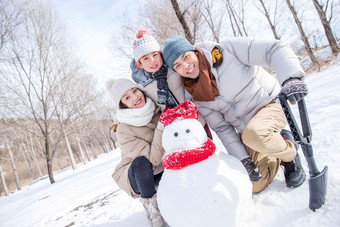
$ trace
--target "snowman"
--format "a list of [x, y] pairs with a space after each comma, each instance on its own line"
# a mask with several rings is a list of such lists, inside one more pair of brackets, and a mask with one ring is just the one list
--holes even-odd
[[207, 227], [234, 226], [239, 224], [239, 217], [247, 215], [251, 206], [252, 186], [247, 173], [239, 160], [223, 152], [215, 154], [216, 146], [206, 135], [204, 129], [198, 120], [198, 113], [197, 109], [193, 103], [187, 100], [172, 110], [168, 108], [163, 111], [160, 120], [164, 125], [164, 129], [162, 139], [162, 144], [165, 150], [162, 162], [165, 168], [162, 178], [160, 182], [157, 195], [159, 208], [164, 219], [172, 227]]

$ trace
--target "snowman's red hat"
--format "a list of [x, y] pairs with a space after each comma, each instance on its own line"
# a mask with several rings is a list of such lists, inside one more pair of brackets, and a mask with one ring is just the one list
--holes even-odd
[[198, 119], [198, 112], [197, 108], [191, 101], [187, 100], [186, 100], [173, 109], [169, 107], [165, 108], [160, 117], [160, 122], [164, 124], [164, 127], [170, 124], [174, 121], [176, 120], [193, 119]]

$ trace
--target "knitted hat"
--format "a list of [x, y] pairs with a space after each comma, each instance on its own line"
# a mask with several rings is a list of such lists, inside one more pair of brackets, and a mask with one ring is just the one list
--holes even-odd
[[115, 105], [119, 106], [119, 103], [121, 98], [126, 91], [132, 88], [137, 87], [137, 85], [130, 80], [121, 78], [122, 79], [111, 79], [106, 82], [106, 88], [113, 100], [115, 104]]
[[187, 100], [186, 100], [173, 109], [169, 107], [165, 108], [160, 117], [160, 122], [164, 124], [164, 127], [171, 124], [172, 122], [176, 120], [193, 119], [198, 119], [198, 112], [197, 108], [191, 101]]
[[173, 69], [173, 64], [176, 59], [182, 54], [185, 52], [190, 51], [194, 51], [195, 49], [189, 42], [188, 40], [182, 37], [176, 36], [171, 36], [167, 39], [166, 39], [164, 43], [163, 54], [164, 59], [167, 65]]
[[151, 35], [147, 29], [143, 28], [141, 29], [139, 29], [136, 35], [136, 40], [134, 41], [133, 52], [133, 56], [136, 62], [138, 62], [142, 56], [143, 56], [149, 53], [157, 51], [160, 51], [160, 46], [159, 44], [153, 36], [151, 36]]

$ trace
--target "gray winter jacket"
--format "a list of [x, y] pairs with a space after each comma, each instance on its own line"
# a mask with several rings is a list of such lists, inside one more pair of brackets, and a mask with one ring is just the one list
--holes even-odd
[[[280, 84], [290, 78], [304, 78], [305, 75], [296, 56], [292, 50], [279, 41], [275, 40], [265, 40], [245, 38], [233, 38], [219, 43], [205, 42], [196, 45], [196, 47], [201, 48], [210, 63], [212, 72], [214, 74], [220, 94], [214, 101], [208, 102], [198, 102], [193, 100], [199, 111], [204, 117], [211, 128], [215, 131], [230, 154], [242, 160], [248, 156], [243, 145], [240, 141], [238, 133], [242, 133], [243, 130], [258, 110], [275, 99], [281, 89]], [[211, 52], [215, 45], [219, 45], [222, 49], [223, 63], [216, 68], [212, 68], [212, 61]], [[277, 78], [271, 75], [261, 67], [268, 67], [275, 71]]]

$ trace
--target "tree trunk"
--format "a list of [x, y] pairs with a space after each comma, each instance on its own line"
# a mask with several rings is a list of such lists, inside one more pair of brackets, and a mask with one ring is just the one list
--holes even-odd
[[82, 143], [83, 141], [83, 145], [85, 149], [85, 153], [88, 160], [89, 162], [91, 160], [87, 147], [85, 142], [83, 139]]
[[97, 157], [95, 149], [92, 143], [93, 142], [90, 142], [90, 146], [94, 159], [98, 158]]
[[115, 143], [114, 138], [113, 138], [110, 136], [109, 138], [111, 141], [114, 147], [115, 150], [117, 147]]
[[35, 152], [33, 144], [32, 136], [30, 136], [30, 140], [31, 148], [32, 156], [33, 158], [39, 173], [40, 178], [41, 177], [43, 176], [38, 162]]
[[171, 0], [172, 5], [176, 15], [180, 23], [181, 24], [185, 34], [186, 39], [193, 45], [195, 42], [195, 41], [190, 31], [190, 29], [184, 17], [184, 13], [181, 12], [179, 5], [177, 1], [178, 0]]
[[307, 52], [309, 56], [310, 57], [314, 67], [318, 68], [319, 71], [320, 69], [320, 65], [313, 53], [312, 48], [311, 48], [307, 38], [307, 36], [306, 36], [301, 23], [293, 6], [290, 2], [290, 0], [286, 0], [286, 2], [294, 18], [295, 22], [296, 23], [299, 30], [300, 34], [305, 46]]
[[78, 147], [80, 152], [82, 161], [85, 166], [86, 162], [86, 161], [84, 153], [80, 143], [80, 140], [77, 134], [76, 133], [76, 138]]
[[0, 165], [0, 175], [3, 188], [6, 196], [10, 195], [9, 194], [5, 179], [5, 175], [2, 169], [1, 163]]
[[53, 170], [52, 155], [51, 146], [50, 140], [48, 135], [46, 135], [44, 136], [45, 140], [45, 146], [46, 156], [47, 170], [50, 181], [51, 184], [55, 183], [55, 180], [53, 174]]
[[108, 151], [114, 150], [113, 149], [113, 147], [112, 146], [109, 138], [106, 139], [108, 145], [107, 146]]
[[231, 5], [230, 0], [227, 0], [226, 2], [226, 6], [228, 10], [228, 13], [230, 16], [231, 23], [234, 23], [231, 21], [234, 21], [235, 25], [237, 28], [238, 32], [240, 36], [243, 36], [243, 34], [239, 24], [238, 23], [233, 7]]
[[265, 17], [266, 17], [271, 29], [275, 39], [280, 40], [280, 38], [277, 33], [276, 31], [276, 27], [275, 26], [272, 22], [268, 11], [264, 4], [263, 0], [259, 0], [259, 1], [261, 4], [263, 8]]
[[231, 27], [235, 38], [237, 36], [236, 31], [234, 27], [233, 21], [231, 15], [230, 9], [229, 8], [227, 4], [227, 7], [228, 15], [231, 26]]
[[[220, 30], [220, 24], [217, 25], [217, 29], [215, 26], [215, 21], [212, 15], [213, 13], [211, 9], [211, 2], [208, 1], [206, 2], [203, 1], [205, 10], [207, 14], [207, 17], [203, 12], [202, 15], [209, 27], [211, 31], [215, 41], [218, 43], [220, 42], [219, 38]], [[216, 23], [218, 23], [217, 21]]]
[[[57, 155], [56, 157], [58, 164], [60, 170], [62, 168], [59, 157]], [[53, 139], [50, 133], [50, 138], [51, 144], [55, 144], [54, 143]], [[52, 153], [54, 153], [53, 150], [52, 148]], [[56, 146], [55, 150], [57, 150], [57, 148]], [[56, 145], [57, 147], [57, 143]], [[52, 159], [54, 159], [53, 157]], [[53, 156], [54, 158], [54, 155]]]
[[77, 169], [76, 164], [73, 154], [69, 141], [67, 137], [66, 132], [64, 132], [65, 143], [67, 147], [68, 152], [70, 159], [73, 170]]
[[5, 136], [5, 143], [7, 147], [10, 158], [10, 162], [13, 170], [15, 180], [17, 187], [18, 190], [21, 190], [20, 180], [19, 179], [16, 167], [14, 160], [12, 151], [10, 147], [6, 138]]
[[25, 144], [23, 142], [24, 156], [28, 164], [30, 173], [33, 180], [34, 178], [35, 180], [35, 176], [32, 166], [31, 161], [26, 148]]
[[319, 2], [316, 0], [312, 0], [316, 10], [317, 11], [322, 24], [324, 28], [325, 34], [329, 43], [331, 50], [333, 55], [336, 56], [339, 54], [340, 50], [339, 45], [338, 47], [337, 42], [332, 32], [330, 25], [331, 17], [328, 21], [327, 18], [326, 13], [323, 9]]

